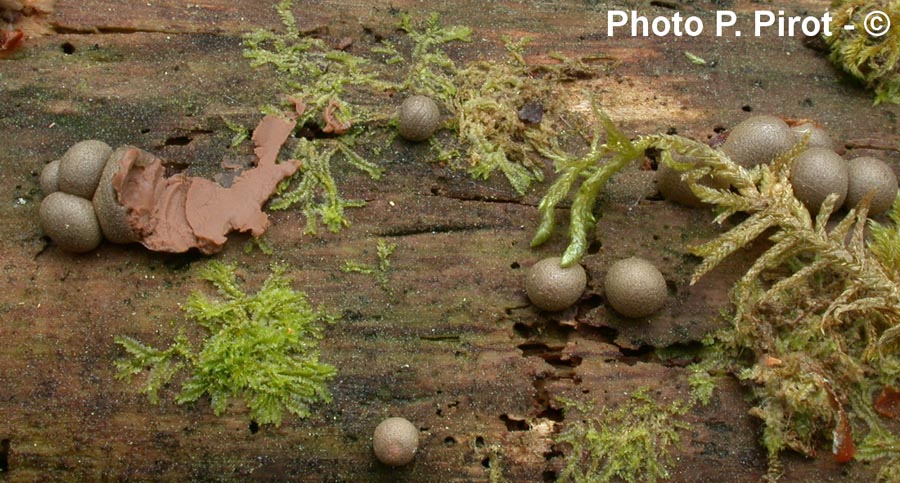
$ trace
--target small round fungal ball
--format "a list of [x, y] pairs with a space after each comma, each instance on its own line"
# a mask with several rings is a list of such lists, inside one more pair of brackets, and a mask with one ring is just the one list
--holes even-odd
[[811, 213], [817, 213], [823, 201], [832, 193], [837, 193], [838, 197], [835, 207], [842, 206], [847, 195], [848, 185], [848, 170], [847, 163], [838, 155], [829, 149], [814, 147], [807, 150], [797, 156], [791, 169], [790, 179], [795, 196], [804, 204]]
[[548, 311], [561, 311], [573, 305], [581, 296], [585, 289], [587, 282], [586, 273], [582, 266], [576, 264], [567, 268], [560, 267], [561, 257], [551, 257], [539, 261], [530, 268], [526, 276], [525, 287], [526, 293], [530, 301], [539, 308]]
[[[682, 205], [695, 208], [705, 205], [693, 192], [690, 187], [689, 183], [682, 179], [683, 172], [677, 170], [664, 163], [661, 162], [657, 170], [657, 187], [661, 193], [666, 199]], [[707, 175], [700, 178], [699, 182], [705, 186], [723, 189], [727, 188], [729, 183]], [[688, 158], [683, 156], [673, 155], [674, 160], [679, 163], [687, 163], [692, 161]]]
[[373, 447], [375, 455], [381, 462], [390, 466], [403, 466], [412, 461], [418, 448], [418, 429], [410, 422], [404, 418], [398, 417], [391, 417], [382, 421], [375, 429], [373, 439]]
[[792, 148], [796, 142], [795, 136], [792, 130], [782, 119], [772, 116], [765, 115], [750, 117], [733, 128], [721, 148], [732, 161], [746, 168], [768, 162]]
[[43, 232], [55, 242], [63, 250], [75, 253], [83, 253], [93, 250], [99, 246], [102, 241], [101, 230], [91, 202], [81, 197], [61, 192], [54, 192], [47, 196], [42, 202], [39, 209], [40, 224]]
[[667, 289], [666, 282], [660, 271], [649, 261], [635, 257], [616, 261], [609, 269], [605, 278], [604, 285], [607, 301], [618, 313], [626, 317], [635, 318], [645, 317], [659, 310], [664, 304], [667, 298]]
[[834, 150], [834, 144], [828, 133], [823, 129], [810, 122], [809, 122], [793, 126], [791, 128], [795, 135], [797, 142], [800, 142], [804, 136], [809, 135], [807, 147], [819, 147]]
[[846, 202], [848, 208], [856, 207], [859, 203], [870, 191], [874, 191], [869, 210], [869, 215], [875, 215], [888, 210], [892, 205], [897, 195], [898, 189], [898, 181], [892, 169], [885, 163], [877, 158], [869, 157], [860, 157], [848, 161], [848, 167], [849, 181]]
[[60, 160], [55, 160], [45, 165], [41, 172], [39, 182], [40, 188], [44, 195], [46, 196], [59, 190], [58, 179]]
[[109, 156], [98, 186], [94, 194], [92, 201], [102, 232], [106, 239], [114, 243], [125, 244], [137, 241], [138, 237], [127, 219], [127, 210], [118, 201], [115, 190], [112, 185], [112, 179], [118, 172], [120, 167], [119, 162], [129, 149], [136, 149], [129, 146], [119, 148]]
[[107, 159], [113, 151], [106, 143], [96, 140], [87, 140], [75, 144], [64, 154], [60, 161], [59, 172], [59, 189], [64, 192], [82, 197], [87, 199], [91, 199], [98, 184]]
[[436, 103], [431, 99], [425, 96], [415, 95], [406, 99], [402, 104], [400, 108], [398, 126], [399, 134], [405, 139], [411, 141], [422, 141], [428, 139], [441, 126], [441, 120], [440, 111]]

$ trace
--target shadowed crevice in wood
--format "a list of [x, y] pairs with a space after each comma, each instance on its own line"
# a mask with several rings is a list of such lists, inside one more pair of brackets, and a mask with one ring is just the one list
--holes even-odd
[[0, 441], [0, 473], [4, 473], [10, 471], [9, 458], [9, 454], [11, 446], [11, 439], [5, 438]]
[[213, 34], [220, 34], [223, 32], [214, 30], [204, 31], [201, 30], [187, 31], [175, 29], [157, 28], [159, 29], [119, 26], [92, 26], [88, 27], [68, 26], [59, 24], [55, 24], [51, 22], [50, 26], [55, 33], [60, 34], [98, 35], [113, 34], [161, 33], [172, 35]]
[[446, 225], [435, 225], [415, 227], [379, 232], [377, 236], [388, 237], [408, 237], [426, 234], [428, 235], [489, 230], [502, 229], [506, 226], [490, 226], [452, 225], [448, 224]]

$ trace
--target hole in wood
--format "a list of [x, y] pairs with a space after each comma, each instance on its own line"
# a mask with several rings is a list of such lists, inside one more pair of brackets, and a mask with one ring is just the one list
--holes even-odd
[[564, 415], [562, 410], [556, 408], [548, 407], [541, 411], [538, 415], [539, 418], [543, 418], [551, 420], [557, 422], [562, 422], [564, 419]]
[[11, 440], [7, 438], [0, 440], [0, 473], [9, 471], [9, 452], [11, 444]]
[[525, 420], [513, 418], [506, 414], [502, 414], [499, 419], [504, 422], [508, 431], [526, 431], [530, 429], [529, 424]]
[[165, 144], [167, 146], [184, 146], [189, 144], [193, 139], [189, 136], [176, 136], [174, 137], [170, 137], [166, 139]]

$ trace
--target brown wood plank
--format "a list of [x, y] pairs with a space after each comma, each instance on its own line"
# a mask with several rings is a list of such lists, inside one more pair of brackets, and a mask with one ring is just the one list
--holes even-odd
[[[345, 314], [322, 343], [322, 358], [340, 369], [332, 385], [334, 403], [317, 406], [306, 421], [288, 416], [282, 426], [249, 431], [246, 411], [238, 405], [221, 417], [213, 416], [207, 400], [179, 407], [170, 387], [157, 407], [149, 404], [136, 385], [114, 379], [113, 361], [122, 355], [112, 337], [124, 333], [155, 344], [167, 343], [183, 327], [196, 338], [199, 328], [186, 324], [178, 306], [194, 290], [207, 289], [196, 279], [201, 257], [152, 254], [138, 246], [108, 246], [80, 257], [46, 245], [37, 223], [39, 169], [81, 139], [100, 138], [112, 145], [133, 144], [207, 175], [217, 172], [231, 136], [222, 118], [254, 125], [260, 105], [277, 99], [271, 73], [251, 69], [241, 54], [241, 33], [281, 25], [269, 2], [59, 1], [46, 20], [49, 34], [27, 39], [22, 51], [0, 62], [0, 309], [0, 440], [9, 439], [9, 468], [0, 481], [487, 481], [491, 446], [499, 445], [507, 479], [516, 483], [549, 480], [560, 466], [550, 436], [566, 424], [550, 401], [555, 395], [589, 394], [599, 404], [621, 404], [623, 392], [647, 385], [664, 399], [688, 397], [685, 371], [648, 357], [648, 348], [694, 344], [714, 327], [730, 283], [753, 254], [743, 253], [692, 288], [686, 284], [696, 261], [685, 255], [688, 244], [716, 233], [710, 213], [684, 209], [658, 199], [651, 173], [631, 167], [602, 196], [597, 249], [584, 260], [590, 288], [576, 308], [555, 316], [531, 309], [521, 287], [524, 270], [542, 257], [559, 254], [566, 244], [561, 232], [537, 251], [528, 247], [545, 181], [520, 198], [499, 175], [483, 183], [429, 162], [424, 149], [402, 147], [381, 161], [389, 171], [378, 183], [349, 169], [335, 170], [344, 196], [369, 200], [368, 206], [348, 212], [352, 225], [338, 234], [302, 235], [305, 219], [297, 212], [274, 213], [268, 238], [277, 256], [243, 253], [246, 237], [235, 237], [218, 259], [236, 261], [249, 287], [262, 283], [274, 258], [288, 262], [296, 285], [312, 299]], [[587, 110], [586, 89], [627, 132], [650, 133], [672, 129], [701, 140], [747, 116], [747, 111], [818, 120], [850, 149], [874, 148], [897, 169], [898, 106], [871, 106], [870, 94], [840, 81], [826, 59], [796, 38], [761, 37], [716, 41], [709, 32], [696, 39], [606, 38], [604, 31], [607, 5], [593, 1], [495, 2], [456, 0], [435, 6], [447, 23], [472, 25], [475, 40], [450, 51], [458, 61], [502, 56], [502, 35], [533, 36], [528, 58], [541, 62], [554, 50], [570, 55], [608, 54], [621, 61], [611, 74], [570, 85], [566, 99], [572, 110]], [[696, 428], [677, 449], [672, 481], [756, 481], [765, 471], [765, 454], [758, 444], [759, 423], [748, 416], [742, 387], [725, 379], [712, 404], [687, 415]], [[642, 255], [660, 264], [674, 295], [661, 313], [640, 324], [620, 319], [604, 308], [601, 280], [611, 259]], [[397, 10], [426, 15], [422, 2], [297, 2], [302, 27], [337, 37], [352, 36], [360, 53], [373, 44], [371, 32], [392, 32]], [[404, 415], [422, 429], [420, 451], [411, 467], [392, 471], [376, 463], [370, 448], [372, 430], [382, 417]], [[825, 455], [816, 459], [788, 458], [786, 481], [865, 481], [874, 468], [856, 462], [840, 467]], [[378, 238], [397, 243], [389, 293], [369, 277], [339, 271], [344, 260], [373, 261]], [[675, 4], [683, 14], [701, 15], [710, 26], [715, 2]], [[789, 12], [824, 10], [826, 1], [778, 2]], [[713, 67], [690, 64], [685, 50], [717, 64]], [[740, 0], [727, 6], [745, 14], [759, 5]], [[673, 10], [641, 4], [645, 14], [670, 15]], [[187, 144], [166, 142], [187, 137]]]

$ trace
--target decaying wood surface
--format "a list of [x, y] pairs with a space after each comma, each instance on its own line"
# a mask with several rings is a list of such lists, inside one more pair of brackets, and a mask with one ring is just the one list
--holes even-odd
[[[306, 220], [297, 212], [275, 212], [268, 237], [276, 256], [243, 253], [246, 238], [234, 237], [218, 259], [236, 261], [249, 287], [259, 286], [274, 258], [291, 264], [290, 274], [311, 299], [344, 314], [322, 343], [322, 358], [338, 368], [331, 404], [317, 406], [308, 420], [287, 417], [284, 425], [251, 431], [239, 404], [222, 417], [213, 416], [207, 401], [179, 407], [168, 389], [159, 405], [150, 405], [137, 386], [114, 379], [113, 360], [123, 355], [112, 339], [122, 333], [159, 345], [170, 341], [184, 320], [178, 305], [193, 290], [205, 289], [195, 275], [204, 257], [152, 254], [138, 246], [105, 246], [81, 257], [64, 254], [42, 237], [37, 222], [39, 170], [80, 139], [99, 138], [114, 146], [131, 143], [207, 176], [217, 172], [230, 136], [222, 116], [254, 126], [260, 105], [276, 99], [271, 74], [251, 69], [241, 54], [243, 32], [281, 25], [269, 2], [59, 1], [44, 19], [48, 34], [27, 39], [20, 52], [0, 61], [0, 261], [0, 462], [7, 462], [0, 481], [486, 481], [492, 451], [499, 452], [509, 482], [551, 481], [561, 463], [550, 436], [567, 422], [552, 400], [575, 393], [601, 404], [619, 404], [638, 387], [649, 387], [660, 402], [689, 397], [685, 368], [653, 357], [652, 348], [690, 346], [717, 327], [716, 315], [727, 300], [727, 287], [753, 254], [744, 252], [691, 288], [687, 282], [696, 261], [686, 254], [686, 245], [715, 235], [710, 213], [675, 206], [657, 196], [652, 173], [634, 168], [614, 179], [601, 200], [596, 244], [584, 261], [590, 288], [576, 308], [554, 316], [531, 309], [522, 290], [523, 271], [540, 258], [560, 253], [566, 243], [561, 234], [536, 251], [527, 246], [539, 216], [535, 207], [548, 183], [539, 184], [521, 198], [499, 177], [479, 183], [428, 161], [427, 148], [401, 145], [382, 162], [389, 170], [380, 182], [341, 168], [335, 173], [345, 196], [366, 199], [369, 204], [348, 214], [353, 224], [339, 234], [301, 235]], [[451, 49], [458, 61], [502, 56], [502, 35], [533, 37], [530, 60], [542, 63], [553, 50], [570, 55], [607, 54], [621, 61], [610, 74], [571, 85], [571, 109], [588, 109], [583, 91], [590, 91], [626, 132], [647, 133], [671, 130], [702, 140], [748, 116], [748, 111], [816, 119], [852, 151], [875, 152], [898, 168], [897, 106], [872, 107], [870, 94], [840, 80], [823, 55], [796, 38], [713, 39], [710, 27], [700, 38], [606, 38], [606, 4], [585, 0], [484, 2], [457, 0], [433, 5], [447, 23], [471, 25], [475, 41]], [[687, 414], [694, 428], [674, 451], [673, 481], [757, 481], [767, 466], [758, 441], [761, 425], [747, 414], [746, 392], [733, 380], [723, 379], [712, 403]], [[641, 323], [618, 318], [604, 307], [601, 280], [610, 261], [636, 254], [659, 264], [673, 295], [662, 312]], [[302, 27], [324, 35], [354, 38], [352, 49], [371, 47], [375, 35], [391, 32], [398, 10], [424, 14], [422, 1], [297, 2]], [[414, 464], [396, 471], [376, 463], [370, 449], [372, 430], [382, 417], [402, 415], [420, 426], [422, 443]], [[787, 455], [785, 481], [866, 481], [874, 469], [861, 463], [833, 464], [825, 448], [822, 457], [808, 460]], [[340, 272], [343, 260], [373, 261], [380, 237], [397, 244], [389, 293], [370, 277]], [[748, 13], [759, 4], [729, 1], [692, 3], [662, 2], [628, 4], [647, 15], [700, 14], [711, 26], [712, 10], [726, 8]], [[826, 2], [803, 1], [777, 5], [789, 13], [824, 11]], [[686, 50], [707, 60], [706, 67], [689, 62]]]

